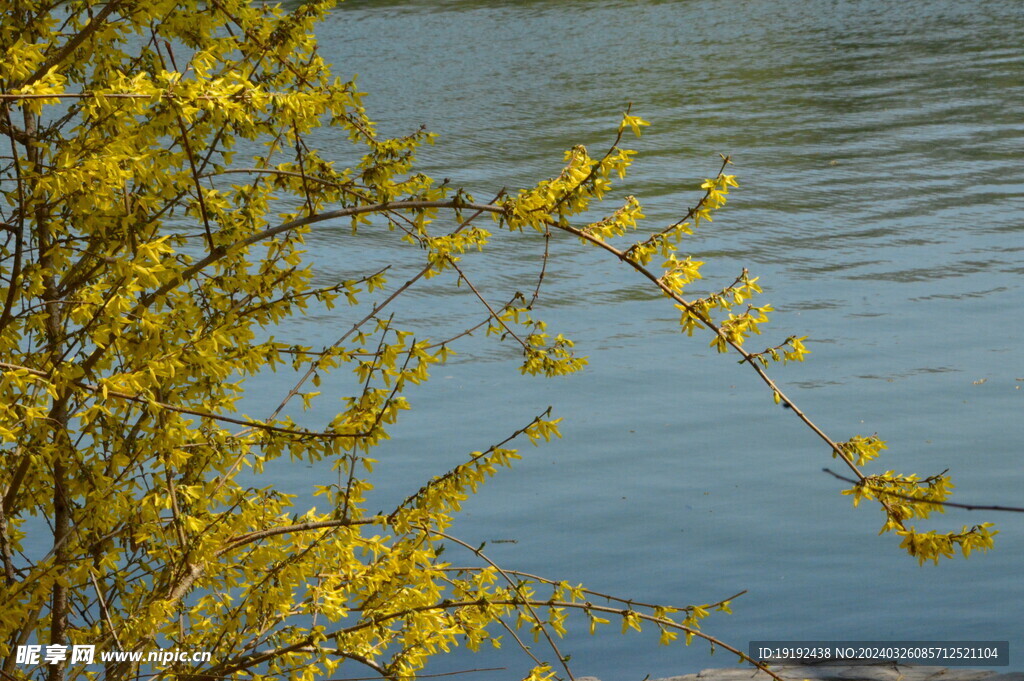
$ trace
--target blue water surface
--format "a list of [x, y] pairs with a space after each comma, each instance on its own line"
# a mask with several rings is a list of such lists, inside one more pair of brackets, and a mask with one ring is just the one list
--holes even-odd
[[[1024, 299], [1024, 16], [1017, 2], [761, 1], [688, 0], [484, 2], [480, 0], [344, 2], [320, 29], [323, 53], [342, 77], [358, 73], [370, 115], [387, 134], [403, 135], [424, 124], [440, 138], [419, 155], [422, 171], [466, 187], [480, 199], [558, 173], [563, 150], [581, 142], [596, 152], [609, 144], [626, 103], [653, 124], [631, 146], [641, 152], [630, 176], [615, 192], [641, 198], [651, 231], [667, 225], [697, 200], [699, 182], [718, 171], [719, 153], [731, 154], [741, 186], [724, 211], [683, 246], [706, 264], [702, 291], [719, 290], [747, 266], [777, 310], [757, 348], [807, 334], [809, 361], [775, 370], [786, 392], [835, 439], [878, 433], [890, 447], [867, 472], [894, 470], [930, 475], [950, 468], [959, 501], [1024, 506], [1020, 444], [1024, 437]], [[429, 478], [505, 437], [551, 404], [563, 419], [563, 440], [534, 449], [467, 502], [454, 531], [507, 567], [584, 584], [596, 590], [666, 604], [708, 603], [747, 590], [727, 614], [706, 620], [705, 631], [744, 649], [749, 640], [1010, 640], [1011, 669], [1024, 670], [1024, 517], [953, 510], [924, 527], [946, 530], [989, 520], [999, 523], [996, 551], [920, 567], [890, 535], [877, 536], [883, 514], [868, 505], [855, 510], [823, 467], [838, 469], [820, 440], [773, 400], [751, 371], [707, 347], [708, 338], [679, 335], [675, 308], [621, 264], [562, 235], [553, 239], [550, 272], [536, 312], [589, 356], [590, 366], [580, 375], [550, 380], [520, 377], [514, 347], [475, 337], [410, 398], [413, 407], [381, 449], [371, 505], [392, 506]], [[610, 681], [637, 681], [734, 664], [735, 657], [702, 645], [659, 647], [655, 634], [586, 636], [582, 619], [561, 646], [576, 671]], [[464, 259], [482, 289], [499, 303], [517, 290], [531, 290], [544, 242], [529, 235], [501, 235], [488, 253]], [[397, 254], [386, 236], [353, 239], [345, 225], [322, 227], [309, 238], [317, 272], [326, 281], [395, 261], [413, 266], [415, 254]], [[404, 323], [436, 333], [482, 317], [470, 293], [446, 280], [417, 289], [395, 313]], [[428, 673], [500, 666], [506, 671], [474, 673], [481, 679], [516, 678], [531, 666], [507, 637], [503, 653], [444, 655]], [[331, 341], [351, 322], [324, 315], [288, 329], [290, 340], [315, 344]], [[299, 466], [282, 470], [282, 485], [302, 494], [323, 481], [324, 471]], [[287, 390], [288, 377], [276, 377], [269, 387]]]

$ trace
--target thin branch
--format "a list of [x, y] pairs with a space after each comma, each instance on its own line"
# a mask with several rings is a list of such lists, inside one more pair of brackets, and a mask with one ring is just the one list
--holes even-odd
[[[747, 654], [698, 629], [664, 618], [623, 608], [556, 600], [524, 599], [503, 599], [443, 600], [435, 604], [418, 606], [376, 617], [330, 633], [325, 636], [331, 638], [375, 626], [421, 612], [437, 610], [449, 610], [464, 607], [477, 607], [488, 605], [523, 607], [527, 604], [538, 607], [550, 607], [597, 612], [625, 616], [631, 613], [641, 620], [680, 631], [705, 640], [715, 646], [720, 647], [735, 654], [741, 659], [752, 664], [778, 681], [786, 681], [771, 671], [766, 663], [756, 661]], [[305, 641], [274, 651], [268, 651], [269, 656], [244, 666], [228, 667], [233, 671], [248, 667], [312, 642], [312, 636]]]
[[[459, 545], [475, 554], [479, 558], [487, 563], [503, 577], [515, 593], [519, 594], [519, 590], [522, 585], [516, 582], [499, 566], [482, 552], [480, 547], [475, 548], [453, 536], [443, 532], [423, 527], [422, 531], [442, 537]], [[561, 652], [546, 627], [532, 605], [527, 600], [525, 607], [547, 641], [549, 646], [557, 657], [563, 668], [568, 675], [571, 681], [575, 681], [575, 677], [567, 663], [567, 658]]]
[[102, 592], [102, 590], [96, 578], [94, 571], [90, 570], [89, 575], [97, 594], [98, 603], [99, 603], [102, 615], [108, 626], [110, 634], [120, 650], [124, 649], [118, 637], [114, 626], [111, 620], [108, 606]]
[[406, 508], [433, 488], [456, 476], [460, 470], [486, 457], [495, 451], [517, 438], [544, 418], [550, 416], [553, 407], [549, 406], [546, 410], [536, 416], [525, 426], [515, 431], [504, 439], [486, 450], [473, 456], [467, 461], [454, 467], [442, 475], [435, 477], [416, 492], [404, 499], [387, 517], [389, 523], [393, 522], [400, 511]]
[[[268, 423], [234, 418], [215, 413], [177, 406], [148, 397], [127, 393], [80, 381], [71, 381], [72, 384], [96, 394], [116, 397], [137, 403], [161, 408], [166, 410], [246, 427], [248, 429], [254, 429], [283, 434], [320, 439], [357, 438], [366, 437], [368, 433], [355, 433], [321, 432], [275, 426]], [[0, 368], [15, 371], [25, 371], [35, 376], [50, 380], [50, 375], [45, 372], [27, 367], [4, 362], [0, 362]]]
[[[21, 170], [21, 164], [17, 148], [13, 136], [10, 137], [18, 200], [18, 224], [10, 227], [14, 230], [15, 248], [11, 269], [9, 286], [0, 318], [0, 333], [4, 330], [11, 319], [15, 300], [20, 290], [19, 281], [22, 271], [22, 261], [24, 250], [24, 243], [25, 221], [24, 210], [26, 206], [24, 181]], [[10, 117], [9, 107], [4, 105], [4, 115], [9, 129], [14, 130], [13, 122]]]
[[351, 207], [296, 219], [261, 231], [227, 246], [221, 246], [183, 271], [159, 288], [143, 296], [139, 303], [139, 307], [146, 308], [155, 300], [172, 290], [212, 264], [222, 259], [231, 253], [282, 233], [292, 231], [305, 226], [328, 220], [391, 210], [416, 210], [429, 208], [470, 209], [482, 212], [503, 213], [505, 208], [494, 204], [467, 203], [459, 199], [448, 200], [413, 200], [378, 203]]
[[792, 409], [797, 416], [845, 462], [860, 479], [865, 477], [834, 441], [801, 411], [791, 399], [785, 395], [775, 382], [760, 365], [750, 361], [752, 355], [726, 334], [712, 320], [695, 308], [693, 303], [685, 299], [643, 265], [630, 258], [627, 253], [588, 233], [582, 229], [551, 222], [550, 226], [558, 228], [607, 251], [651, 281], [669, 297], [685, 309], [695, 315], [712, 333], [721, 338], [742, 356], [747, 363], [779, 398], [783, 402]]
[[230, 174], [266, 174], [279, 175], [285, 177], [292, 177], [315, 182], [338, 188], [342, 188], [356, 186], [355, 180], [352, 180], [342, 183], [293, 171], [288, 171], [275, 168], [235, 168], [219, 170], [201, 175], [202, 178], [207, 178]]
[[[14, 89], [30, 85], [44, 76], [48, 71], [61, 63], [91, 35], [97, 31], [106, 20], [109, 15], [121, 4], [123, 0], [110, 0], [90, 21], [85, 27], [71, 38], [59, 51], [43, 61], [34, 73], [25, 80], [9, 86]], [[34, 96], [0, 95], [2, 99], [34, 98]]]
[[[402, 294], [428, 273], [434, 265], [428, 263], [384, 300], [373, 307], [368, 314], [358, 321], [329, 347], [335, 347], [339, 346], [367, 322], [375, 317]], [[268, 420], [276, 418], [301, 388], [315, 373], [319, 365], [317, 361], [312, 361], [307, 371], [297, 382], [271, 415]], [[491, 204], [479, 204], [476, 212], [462, 223], [451, 234], [456, 234], [477, 217], [484, 212], [499, 212], [503, 209], [492, 202]], [[463, 205], [461, 201], [453, 200], [452, 201], [430, 202], [420, 201], [398, 202], [400, 208], [410, 207], [410, 204], [439, 203], [452, 208]], [[378, 206], [387, 206], [386, 210], [391, 211], [396, 209], [396, 203], [389, 204], [374, 204]], [[504, 190], [495, 197], [494, 202], [500, 198]], [[423, 207], [415, 204], [412, 208]], [[377, 208], [378, 212], [385, 209]], [[351, 215], [357, 213], [347, 213]]]
[[248, 544], [273, 536], [325, 529], [343, 527], [379, 524], [387, 519], [383, 516], [375, 516], [359, 520], [343, 519], [295, 524], [256, 531], [229, 539], [227, 545], [217, 551], [215, 555], [219, 556]]
[[[488, 668], [479, 668], [455, 671], [430, 674], [421, 674], [397, 676], [393, 675], [386, 677], [398, 680], [404, 680], [415, 681], [416, 679], [437, 678], [460, 675], [470, 673], [501, 671], [507, 671], [506, 667], [492, 667]], [[328, 679], [324, 681], [377, 681], [377, 677], [344, 677], [346, 678]]]
[[[567, 192], [555, 202], [551, 208], [550, 212], [554, 212], [571, 196], [593, 179], [604, 160], [608, 159], [617, 148], [622, 139], [624, 131], [624, 127], [620, 126], [615, 139], [606, 153], [602, 156], [601, 161], [593, 165], [590, 171], [577, 185]], [[627, 104], [625, 115], [628, 115], [632, 107], [632, 102]]]
[[455, 259], [451, 257], [446, 257], [447, 262], [455, 269], [458, 274], [460, 279], [465, 282], [470, 289], [487, 310], [490, 316], [514, 338], [525, 350], [529, 350], [530, 346], [498, 315], [489, 303], [456, 263]]
[[[694, 606], [670, 606], [648, 603], [631, 599], [627, 599], [589, 589], [583, 588], [580, 592], [596, 597], [630, 606], [650, 608], [665, 608], [680, 612], [692, 610]], [[552, 586], [559, 586], [562, 582], [556, 581], [533, 574], [517, 570], [503, 569], [506, 573]], [[728, 603], [746, 594], [749, 590], [745, 589], [727, 598], [721, 599], [715, 603], [701, 605], [705, 609], [718, 607]], [[473, 572], [482, 570], [484, 568], [463, 566], [444, 567], [444, 571], [457, 572]]]
[[932, 505], [963, 509], [970, 511], [979, 510], [1020, 513], [1024, 513], [1024, 507], [997, 505], [968, 504], [928, 499], [923, 499], [891, 491], [880, 489], [871, 485], [871, 475], [859, 481], [839, 474], [827, 468], [823, 468], [822, 471], [842, 481], [870, 489], [875, 494], [921, 503], [923, 502]]

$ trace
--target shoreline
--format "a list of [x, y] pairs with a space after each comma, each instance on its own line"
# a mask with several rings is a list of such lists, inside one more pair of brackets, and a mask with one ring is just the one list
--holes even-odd
[[[852, 664], [837, 661], [826, 664], [808, 665], [775, 665], [771, 670], [787, 681], [1008, 681], [1024, 681], [1024, 672], [1002, 672], [992, 668], [950, 667], [902, 664], [891, 662], [859, 663]], [[774, 681], [771, 676], [753, 667], [742, 667], [705, 669], [697, 673], [659, 678], [650, 681]], [[607, 681], [595, 676], [579, 676], [575, 681]]]

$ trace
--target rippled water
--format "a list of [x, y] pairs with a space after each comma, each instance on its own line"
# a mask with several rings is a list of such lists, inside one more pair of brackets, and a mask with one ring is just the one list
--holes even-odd
[[[726, 286], [744, 265], [758, 275], [776, 311], [764, 345], [798, 334], [810, 336], [808, 364], [777, 370], [786, 390], [835, 438], [878, 432], [891, 446], [874, 469], [932, 474], [950, 467], [961, 501], [1021, 505], [1024, 307], [1024, 13], [1017, 2], [798, 2], [652, 1], [398, 2], [345, 2], [322, 29], [323, 49], [342, 76], [358, 72], [372, 117], [390, 134], [404, 134], [424, 124], [441, 138], [420, 156], [423, 170], [467, 187], [478, 197], [526, 185], [558, 171], [562, 150], [580, 141], [597, 150], [609, 143], [626, 102], [653, 124], [633, 146], [642, 153], [622, 191], [642, 198], [651, 228], [664, 225], [696, 200], [696, 184], [717, 171], [719, 152], [732, 155], [741, 187], [721, 216], [686, 243], [705, 266], [708, 290]], [[1002, 531], [994, 553], [922, 568], [899, 551], [893, 538], [875, 536], [882, 519], [876, 510], [852, 509], [838, 482], [820, 471], [833, 462], [812, 435], [772, 401], [747, 370], [675, 332], [675, 311], [621, 266], [567, 239], [558, 239], [540, 315], [575, 340], [592, 363], [584, 374], [555, 381], [519, 378], [510, 348], [475, 342], [413, 397], [413, 410], [381, 456], [380, 507], [402, 498], [427, 477], [502, 438], [551, 403], [564, 419], [564, 441], [534, 450], [470, 501], [457, 529], [468, 542], [492, 541], [490, 554], [507, 566], [584, 583], [598, 590], [668, 603], [712, 602], [747, 588], [731, 615], [709, 619], [705, 630], [744, 648], [750, 639], [885, 640], [1010, 639], [1012, 669], [1024, 669], [1023, 527], [1020, 516], [949, 512], [935, 529], [995, 520]], [[710, 656], [704, 646], [659, 648], [653, 635], [618, 636], [617, 631], [598, 638], [574, 635], [564, 645], [578, 673], [629, 681], [733, 664], [732, 656]], [[466, 259], [495, 300], [526, 286], [542, 247], [538, 239], [504, 238], [487, 257]], [[355, 242], [329, 230], [316, 236], [315, 252], [325, 276], [394, 258], [383, 242]], [[455, 326], [470, 304], [467, 296], [435, 294], [441, 287], [413, 296], [405, 317]], [[474, 674], [484, 679], [510, 678], [528, 666], [512, 651], [505, 657], [445, 657], [435, 671], [506, 664], [510, 671]], [[338, 335], [325, 324], [299, 327], [312, 341]], [[301, 489], [309, 471], [298, 471], [287, 482]]]

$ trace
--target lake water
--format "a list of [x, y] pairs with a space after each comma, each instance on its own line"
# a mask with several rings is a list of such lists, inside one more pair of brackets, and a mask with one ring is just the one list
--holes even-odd
[[[344, 3], [321, 28], [322, 49], [343, 78], [357, 72], [372, 117], [388, 135], [407, 134], [423, 123], [441, 138], [421, 154], [421, 169], [484, 198], [504, 187], [528, 186], [559, 171], [562, 151], [576, 143], [605, 149], [627, 102], [653, 125], [631, 146], [642, 153], [617, 195], [636, 194], [645, 205], [649, 230], [666, 225], [697, 200], [696, 185], [718, 170], [718, 153], [730, 154], [741, 186], [723, 212], [683, 246], [706, 264], [705, 291], [725, 287], [744, 265], [758, 276], [776, 313], [755, 348], [808, 334], [809, 361], [774, 371], [787, 393], [836, 439], [877, 432], [891, 447], [869, 473], [892, 469], [929, 475], [950, 468], [960, 502], [1024, 505], [1021, 443], [1024, 439], [1024, 12], [1018, 2], [753, 1], [372, 1]], [[381, 454], [374, 500], [387, 509], [428, 478], [501, 439], [551, 404], [564, 420], [564, 440], [535, 449], [468, 502], [456, 529], [468, 543], [490, 542], [490, 555], [507, 567], [583, 583], [596, 590], [669, 604], [711, 603], [746, 588], [728, 615], [707, 619], [704, 630], [744, 649], [749, 640], [1010, 640], [1012, 670], [1024, 670], [1024, 516], [952, 511], [921, 527], [950, 530], [990, 519], [998, 523], [997, 549], [989, 554], [922, 566], [899, 550], [896, 537], [876, 535], [883, 516], [874, 508], [853, 509], [839, 482], [820, 471], [834, 462], [816, 438], [769, 397], [750, 371], [676, 331], [676, 310], [621, 264], [559, 236], [538, 313], [591, 359], [583, 374], [555, 380], [519, 377], [513, 348], [475, 339], [426, 386], [411, 393], [413, 407]], [[736, 659], [698, 643], [659, 648], [655, 634], [620, 636], [615, 622], [601, 637], [572, 634], [563, 645], [577, 674], [633, 681], [732, 665]], [[530, 235], [503, 235], [488, 255], [465, 259], [481, 287], [497, 302], [530, 287], [542, 244]], [[404, 322], [436, 337], [482, 315], [449, 281], [425, 287], [397, 311]], [[310, 248], [325, 279], [398, 258], [383, 238], [354, 240], [340, 227], [318, 229]], [[474, 673], [480, 680], [518, 678], [529, 666], [507, 640], [505, 654], [447, 656], [427, 673], [503, 665], [507, 671]], [[315, 318], [290, 329], [311, 344], [333, 339], [343, 325], [335, 318]], [[301, 467], [287, 471], [283, 485], [302, 492], [320, 474]]]

